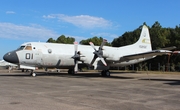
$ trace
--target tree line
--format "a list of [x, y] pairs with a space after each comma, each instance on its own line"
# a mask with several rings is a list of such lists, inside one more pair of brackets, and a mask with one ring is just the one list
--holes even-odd
[[[67, 37], [64, 35], [60, 35], [62, 36], [59, 36], [56, 40], [52, 38], [50, 38], [46, 41], [49, 43], [60, 43], [69, 44], [73, 44], [75, 42], [75, 38], [71, 37]], [[80, 44], [85, 45], [89, 45], [89, 42], [93, 42], [95, 46], [96, 44], [98, 46], [99, 44], [100, 46], [103, 40], [103, 38], [101, 37], [94, 36], [93, 38], [89, 38], [85, 40], [81, 40], [80, 43]], [[107, 46], [111, 46], [111, 43], [107, 42], [104, 44]]]
[[[135, 43], [139, 38], [142, 28], [143, 25], [144, 25], [148, 26], [151, 38], [152, 48], [153, 50], [158, 49], [165, 47], [175, 46], [177, 47], [176, 50], [180, 50], [180, 25], [176, 25], [173, 29], [173, 27], [162, 27], [158, 21], [157, 21], [151, 26], [149, 26], [145, 23], [145, 22], [133, 31], [126, 32], [117, 38], [113, 39], [113, 41], [111, 42], [107, 42], [106, 44], [107, 46], [118, 47], [127, 45]], [[165, 71], [169, 70], [174, 71], [179, 71], [180, 69], [180, 55], [176, 54], [173, 54], [169, 55], [165, 55], [159, 56], [155, 58], [135, 65], [127, 67], [128, 69], [145, 70], [160, 70]], [[75, 38], [71, 37], [67, 37], [63, 35], [60, 35], [55, 41], [53, 38], [49, 38], [47, 41], [47, 42], [56, 43], [60, 43], [73, 44], [73, 43], [75, 40]], [[87, 40], [82, 40], [81, 39], [80, 44], [87, 45], [89, 45], [89, 42], [93, 42], [96, 45], [100, 45], [103, 39], [104, 38], [100, 37], [94, 36], [94, 37], [86, 39]]]

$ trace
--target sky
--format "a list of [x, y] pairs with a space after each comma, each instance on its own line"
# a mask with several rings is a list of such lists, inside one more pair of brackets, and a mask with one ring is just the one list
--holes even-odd
[[117, 38], [126, 32], [135, 30], [137, 28], [145, 22], [148, 26], [152, 26], [157, 20], [161, 25], [163, 27], [170, 27], [174, 28], [175, 26], [180, 24], [180, 16], [179, 12], [180, 8], [180, 1], [178, 0], [120, 0], [0, 0], [0, 59], [3, 59], [3, 55], [8, 52], [17, 49], [22, 43], [29, 42], [46, 42], [50, 38], [57, 39], [59, 36], [64, 35], [67, 37], [74, 37], [77, 42], [91, 38], [95, 36], [105, 38], [108, 42], [112, 42], [114, 38]]

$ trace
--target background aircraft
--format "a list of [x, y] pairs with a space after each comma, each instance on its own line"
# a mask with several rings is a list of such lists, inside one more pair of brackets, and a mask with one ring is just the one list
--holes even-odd
[[16, 68], [18, 65], [7, 62], [3, 60], [0, 60], [0, 67], [8, 69], [12, 68]]
[[92, 67], [97, 70], [102, 70], [101, 75], [104, 76], [110, 76], [109, 68], [113, 66], [117, 66], [121, 67], [141, 62], [146, 60], [151, 59], [159, 55], [171, 53], [172, 52], [168, 50], [168, 47], [167, 50], [152, 50], [150, 37], [148, 27], [144, 25], [141, 32], [139, 40], [135, 43], [134, 44], [120, 47], [114, 47], [104, 46], [105, 41], [107, 40], [103, 40], [101, 46], [96, 46], [91, 42], [90, 41], [90, 46], [86, 45], [80, 45], [76, 42], [75, 41], [74, 45], [70, 44], [60, 44], [52, 43], [30, 42], [22, 44], [17, 50], [16, 50], [6, 53], [3, 58], [7, 61], [18, 65], [20, 67], [18, 68], [30, 69], [32, 70], [31, 75], [36, 77], [36, 73], [34, 73], [35, 67], [39, 67], [50, 68], [48, 67], [64, 68], [69, 69], [68, 72], [69, 74], [73, 74], [77, 72], [78, 70], [78, 66], [84, 67], [84, 66], [88, 67]]

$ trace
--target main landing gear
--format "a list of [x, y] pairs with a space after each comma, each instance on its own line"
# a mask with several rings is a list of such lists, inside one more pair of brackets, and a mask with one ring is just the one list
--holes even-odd
[[76, 74], [75, 73], [74, 69], [69, 69], [68, 72], [68, 74], [72, 75]]
[[101, 73], [102, 76], [105, 77], [109, 77], [110, 75], [110, 74], [109, 70], [103, 70]]
[[[110, 71], [108, 70], [102, 70], [101, 75], [104, 77], [109, 77], [110, 75]], [[74, 69], [69, 69], [68, 72], [68, 74], [72, 75], [76, 74], [75, 73]]]

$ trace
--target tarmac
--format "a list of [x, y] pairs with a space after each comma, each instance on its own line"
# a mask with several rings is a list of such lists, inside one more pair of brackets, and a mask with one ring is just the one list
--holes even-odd
[[75, 75], [68, 75], [67, 72], [57, 73], [52, 73], [47, 74], [43, 72], [39, 72], [36, 77], [32, 77], [27, 73], [23, 73], [19, 71], [15, 71], [11, 73], [8, 73], [7, 70], [0, 70], [0, 110], [180, 110], [180, 74], [153, 74], [139, 73], [117, 72], [113, 74], [109, 77], [101, 77], [98, 72], [81, 72]]

